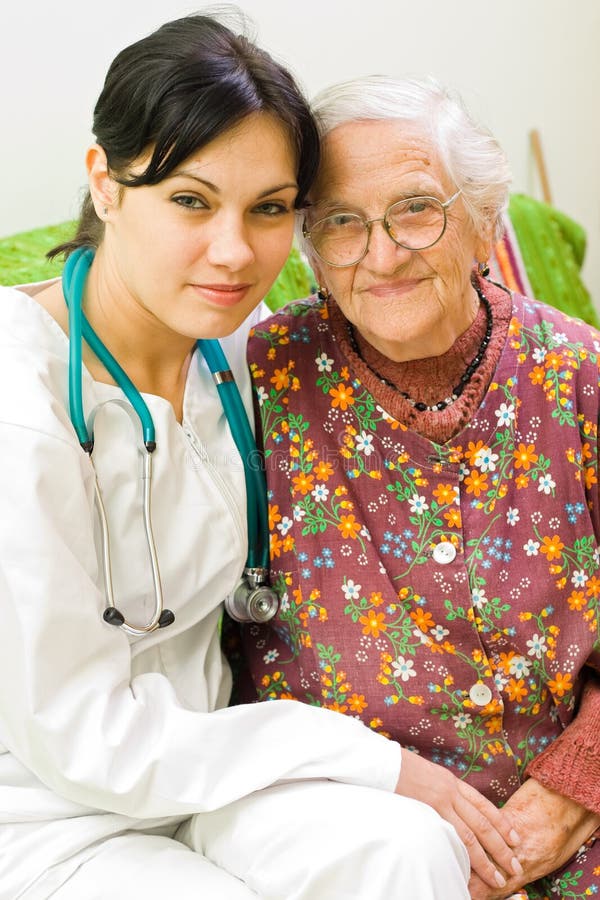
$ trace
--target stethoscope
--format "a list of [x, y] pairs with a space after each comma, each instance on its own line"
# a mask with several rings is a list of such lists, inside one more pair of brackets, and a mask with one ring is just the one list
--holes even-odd
[[[102, 558], [106, 595], [105, 622], [122, 628], [131, 635], [143, 635], [173, 623], [175, 616], [171, 610], [164, 608], [162, 586], [151, 518], [152, 482], [152, 455], [157, 447], [154, 423], [147, 404], [131, 380], [91, 327], [82, 310], [84, 285], [95, 253], [91, 248], [79, 248], [68, 256], [62, 276], [63, 292], [68, 309], [69, 324], [69, 407], [71, 420], [82, 448], [88, 455], [94, 469], [96, 505], [100, 523]], [[113, 586], [109, 529], [107, 516], [92, 455], [94, 447], [94, 421], [98, 407], [91, 413], [87, 423], [84, 416], [82, 394], [82, 343], [84, 339], [127, 398], [129, 405], [123, 400], [108, 401], [121, 407], [141, 425], [142, 439], [140, 450], [143, 461], [143, 520], [154, 588], [155, 606], [152, 618], [145, 626], [135, 626], [129, 623], [116, 605]], [[268, 542], [268, 510], [265, 479], [256, 445], [245, 408], [233, 375], [218, 340], [202, 339], [196, 342], [212, 375], [235, 443], [243, 462], [247, 496], [248, 556], [241, 581], [232, 593], [225, 598], [225, 607], [230, 616], [240, 622], [266, 622], [274, 616], [278, 607], [277, 595], [268, 584], [269, 547]]]

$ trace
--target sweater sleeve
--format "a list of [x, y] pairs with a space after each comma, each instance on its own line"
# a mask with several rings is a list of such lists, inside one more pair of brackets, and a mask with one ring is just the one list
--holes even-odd
[[595, 813], [600, 815], [600, 751], [598, 743], [598, 735], [600, 731], [600, 679], [591, 676], [584, 689], [578, 713], [572, 722], [557, 739], [553, 742], [528, 765], [526, 775], [534, 778], [544, 786], [573, 800]]

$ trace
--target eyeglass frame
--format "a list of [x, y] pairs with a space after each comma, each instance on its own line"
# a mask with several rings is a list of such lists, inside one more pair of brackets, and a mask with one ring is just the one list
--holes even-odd
[[[447, 218], [446, 211], [462, 192], [460, 188], [450, 198], [443, 202], [438, 198], [427, 195], [421, 195], [394, 201], [386, 209], [383, 216], [367, 219], [358, 213], [350, 212], [364, 223], [367, 233], [367, 241], [364, 251], [360, 257], [352, 262], [339, 264], [332, 263], [322, 257], [311, 241], [310, 232], [306, 227], [306, 216], [302, 225], [302, 234], [304, 239], [308, 241], [319, 259], [327, 265], [336, 268], [347, 268], [359, 264], [368, 253], [373, 222], [382, 222], [387, 235], [396, 245], [413, 252], [417, 252], [428, 249], [438, 243], [443, 236], [447, 227]], [[390, 232], [386, 221], [390, 209], [398, 204], [411, 200], [433, 200], [440, 204], [443, 212], [444, 220], [442, 231], [435, 241], [422, 247], [416, 248], [408, 247], [395, 239]], [[319, 219], [314, 223], [313, 228], [334, 215], [330, 214]]]

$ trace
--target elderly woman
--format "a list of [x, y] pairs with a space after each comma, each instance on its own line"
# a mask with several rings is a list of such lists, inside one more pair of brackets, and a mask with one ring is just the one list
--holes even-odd
[[[250, 359], [261, 409], [270, 497], [272, 580], [280, 595], [279, 613], [269, 624], [244, 628], [245, 655], [260, 699], [293, 698], [350, 714], [404, 746], [400, 789], [450, 817], [443, 800], [458, 784], [469, 784], [503, 810], [516, 832], [518, 860], [490, 890], [473, 870], [470, 888], [472, 898], [588, 896], [600, 887], [600, 853], [592, 838], [600, 822], [599, 753], [594, 744], [600, 710], [598, 625], [600, 508], [597, 480], [598, 362], [600, 335], [582, 323], [486, 280], [486, 261], [498, 232], [510, 182], [505, 158], [495, 139], [473, 121], [459, 102], [433, 82], [371, 78], [338, 85], [315, 102], [324, 141], [322, 162], [301, 229], [320, 286], [318, 297], [296, 303], [256, 328], [250, 344]], [[477, 845], [477, 827], [458, 831], [470, 847]]]

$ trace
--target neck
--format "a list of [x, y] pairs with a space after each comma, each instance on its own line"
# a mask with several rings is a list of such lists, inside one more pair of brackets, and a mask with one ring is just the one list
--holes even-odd
[[[160, 396], [172, 403], [177, 417], [181, 420], [184, 390], [190, 360], [195, 344], [195, 340], [172, 331], [141, 305], [110, 272], [105, 270], [101, 264], [94, 264], [91, 269], [86, 283], [83, 308], [89, 323], [109, 351], [119, 362], [140, 392]], [[111, 377], [89, 348], [84, 344], [83, 353], [84, 364], [95, 380], [112, 383]]]

